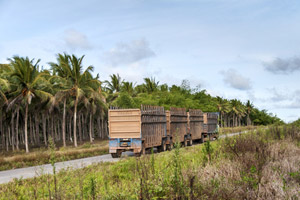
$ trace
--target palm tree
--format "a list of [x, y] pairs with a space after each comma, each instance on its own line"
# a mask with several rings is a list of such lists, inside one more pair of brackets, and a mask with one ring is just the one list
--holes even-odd
[[83, 97], [85, 93], [85, 91], [91, 91], [92, 89], [90, 86], [91, 81], [92, 82], [96, 80], [90, 78], [90, 74], [93, 70], [92, 66], [87, 67], [85, 71], [83, 71], [82, 61], [84, 57], [84, 56], [78, 58], [74, 55], [71, 56], [67, 55], [67, 62], [68, 64], [59, 65], [59, 69], [60, 68], [62, 73], [64, 73], [63, 77], [66, 77], [68, 81], [70, 81], [71, 88], [68, 91], [71, 96], [75, 97], [74, 106], [73, 128], [74, 146], [77, 147], [77, 135], [76, 131], [77, 123], [77, 107], [79, 102]]
[[5, 138], [2, 121], [3, 121], [3, 111], [5, 104], [6, 106], [8, 102], [7, 98], [6, 93], [9, 92], [10, 87], [7, 74], [7, 66], [5, 65], [0, 65], [0, 131], [2, 135], [2, 146], [4, 147], [5, 142]]
[[[220, 123], [222, 128], [223, 126], [223, 118], [226, 112], [227, 114], [230, 110], [230, 106], [227, 100], [222, 98], [218, 96], [216, 97], [217, 103], [217, 107], [220, 114]], [[224, 124], [226, 124], [225, 121]]]
[[[96, 86], [94, 90], [93, 88], [93, 91], [89, 91], [87, 95], [87, 101], [88, 99], [87, 108], [89, 115], [89, 133], [90, 141], [92, 144], [93, 140], [92, 136], [93, 124], [93, 116], [96, 114], [97, 110], [102, 110], [100, 109], [106, 108], [104, 96], [103, 98], [101, 91], [101, 87], [100, 80], [98, 85], [94, 85]], [[95, 80], [97, 80], [96, 78]]]
[[231, 112], [233, 120], [233, 127], [237, 126], [237, 116], [239, 113], [239, 104], [237, 99], [233, 99], [230, 101], [231, 107]]
[[9, 104], [9, 106], [13, 106], [16, 103], [23, 102], [25, 105], [25, 126], [24, 124], [25, 141], [26, 153], [30, 152], [29, 151], [28, 142], [28, 125], [27, 127], [28, 119], [28, 108], [31, 103], [33, 98], [39, 98], [43, 102], [47, 100], [52, 95], [46, 92], [40, 87], [41, 83], [46, 82], [46, 79], [44, 79], [45, 74], [39, 72], [39, 66], [38, 64], [40, 60], [34, 63], [34, 59], [30, 60], [27, 56], [26, 58], [15, 56], [11, 59], [9, 59], [11, 65], [13, 69], [11, 76], [15, 81], [18, 87], [16, 91], [12, 92], [17, 95]]
[[111, 81], [106, 80], [105, 82], [106, 84], [106, 89], [111, 93], [120, 92], [122, 83], [123, 81], [119, 75], [120, 74], [112, 74], [114, 75], [110, 75]]
[[254, 108], [253, 104], [249, 101], [251, 100], [249, 100], [246, 102], [246, 106], [247, 120], [247, 126], [251, 125], [251, 122], [250, 115], [252, 112]]
[[242, 124], [241, 122], [243, 117], [244, 117], [246, 113], [246, 109], [242, 102], [239, 100], [238, 101], [238, 109], [239, 111], [237, 116], [238, 120], [238, 126], [241, 126]]
[[0, 65], [0, 100], [4, 101], [4, 103], [8, 103], [7, 98], [5, 94], [10, 88], [10, 84], [8, 79], [9, 75], [8, 77], [9, 71], [12, 69], [7, 65]]
[[123, 82], [122, 85], [121, 89], [123, 92], [127, 92], [128, 94], [132, 96], [134, 92], [134, 87], [132, 82]]
[[70, 95], [69, 96], [70, 91], [72, 88], [72, 86], [69, 79], [69, 74], [67, 70], [71, 68], [70, 65], [69, 57], [68, 55], [64, 53], [65, 54], [58, 54], [57, 57], [57, 63], [49, 62], [51, 63], [49, 63], [52, 69], [54, 77], [53, 75], [52, 77], [53, 79], [57, 78], [57, 80], [55, 80], [53, 85], [57, 85], [57, 91], [55, 95], [55, 99], [57, 103], [63, 101], [63, 115], [62, 128], [63, 146], [66, 147], [66, 106], [67, 100]]
[[153, 77], [149, 78], [144, 78], [145, 84], [144, 82], [144, 86], [149, 94], [150, 93], [151, 93], [157, 90], [159, 82], [158, 80], [156, 83], [155, 78], [151, 78]]

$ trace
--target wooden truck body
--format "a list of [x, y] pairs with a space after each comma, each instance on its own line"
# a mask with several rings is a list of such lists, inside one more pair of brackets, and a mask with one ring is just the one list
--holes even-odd
[[217, 113], [209, 112], [203, 114], [204, 123], [203, 134], [208, 138], [211, 140], [214, 138], [217, 138], [218, 128], [218, 115]]
[[192, 140], [196, 140], [203, 139], [202, 137], [204, 121], [203, 118], [203, 112], [199, 109], [189, 109], [188, 116], [188, 122], [189, 132], [191, 136]]
[[144, 153], [147, 148], [155, 147], [159, 147], [165, 150], [167, 141], [168, 140], [167, 136], [166, 117], [165, 112], [163, 107], [153, 106], [143, 106], [142, 104], [141, 109], [111, 109], [108, 111], [109, 127], [109, 151], [113, 157], [119, 157], [123, 151], [132, 151], [137, 154]]
[[182, 142], [186, 143], [187, 141], [191, 140], [190, 136], [188, 133], [188, 116], [186, 111], [185, 108], [172, 108], [171, 106], [170, 111], [166, 111], [167, 123], [167, 135], [169, 135], [172, 139], [174, 141]]

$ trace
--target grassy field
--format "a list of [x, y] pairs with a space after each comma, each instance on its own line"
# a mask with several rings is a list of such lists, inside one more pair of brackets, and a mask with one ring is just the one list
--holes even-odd
[[259, 126], [241, 126], [239, 127], [224, 127], [220, 128], [219, 133], [220, 135], [225, 134], [234, 133], [246, 131], [250, 131], [254, 130], [258, 128], [262, 128], [266, 126], [257, 127]]
[[[271, 127], [266, 130], [259, 130], [234, 137], [185, 148], [176, 148], [169, 152], [147, 155], [140, 158], [132, 158], [124, 159], [116, 163], [105, 163], [94, 165], [78, 170], [65, 170], [54, 175], [44, 175], [40, 177], [26, 180], [15, 180], [11, 183], [0, 185], [0, 199], [300, 199], [300, 130], [294, 127]], [[51, 160], [53, 164], [56, 160], [56, 155], [52, 153]]]
[[[31, 150], [33, 151], [27, 154], [23, 151], [8, 152], [10, 153], [4, 152], [0, 153], [0, 171], [11, 169], [26, 167], [33, 166], [50, 163], [50, 152], [49, 148], [37, 148]], [[63, 147], [55, 149], [56, 159], [57, 162], [70, 160], [88, 157], [99, 155], [108, 154], [108, 143], [107, 139], [102, 141], [95, 141], [92, 145], [88, 142], [78, 146], [77, 148], [70, 146], [65, 148]]]
[[[25, 153], [25, 151], [5, 152], [0, 152], [0, 171], [19, 168], [26, 167], [35, 166], [49, 163], [50, 153], [49, 148], [32, 148], [31, 152], [28, 154]], [[94, 141], [93, 145], [88, 142], [78, 146], [77, 148], [72, 147], [74, 146], [69, 146], [65, 148], [61, 147], [62, 148], [56, 148], [57, 162], [70, 160], [88, 157], [106, 154], [108, 153], [108, 143], [107, 139], [102, 141]], [[253, 130], [257, 128], [257, 127], [251, 126], [246, 127], [222, 128], [220, 128], [220, 135], [225, 134], [239, 132], [247, 130]]]

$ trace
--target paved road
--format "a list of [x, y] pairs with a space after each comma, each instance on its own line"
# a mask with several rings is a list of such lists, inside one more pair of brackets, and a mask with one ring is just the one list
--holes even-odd
[[[28, 178], [32, 178], [36, 176], [38, 176], [42, 174], [48, 174], [48, 173], [52, 174], [52, 166], [49, 164], [45, 164], [45, 165], [16, 169], [4, 171], [0, 171], [0, 184], [7, 183], [11, 181], [16, 178], [20, 179], [21, 178], [25, 179]], [[68, 161], [55, 163], [56, 169], [58, 171], [62, 169], [71, 168], [73, 169], [82, 168], [86, 166], [90, 165], [94, 163], [109, 162], [115, 162], [127, 156], [133, 156], [134, 154], [130, 152], [127, 152], [123, 153], [121, 158], [115, 158], [113, 159], [110, 154], [79, 159]], [[221, 135], [220, 138], [230, 137], [236, 135], [247, 132], [247, 131], [243, 132], [233, 133], [225, 135]]]

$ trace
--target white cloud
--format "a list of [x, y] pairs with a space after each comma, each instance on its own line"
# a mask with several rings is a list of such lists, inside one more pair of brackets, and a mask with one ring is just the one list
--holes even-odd
[[240, 90], [250, 90], [251, 88], [251, 84], [250, 79], [245, 77], [240, 74], [235, 70], [234, 69], [230, 69], [226, 71], [222, 71], [221, 74], [224, 76], [223, 81], [231, 87]]
[[76, 48], [85, 49], [90, 49], [93, 47], [90, 44], [86, 35], [74, 29], [69, 29], [65, 31], [64, 36], [64, 40], [66, 43], [66, 45], [73, 49], [78, 49]]
[[144, 39], [139, 39], [141, 40], [136, 40], [132, 41], [129, 43], [118, 43], [115, 47], [111, 49], [107, 52], [105, 52], [105, 58], [112, 66], [116, 66], [124, 64], [130, 64], [135, 63], [142, 60], [155, 56], [155, 55], [154, 51], [150, 48], [148, 42]]

